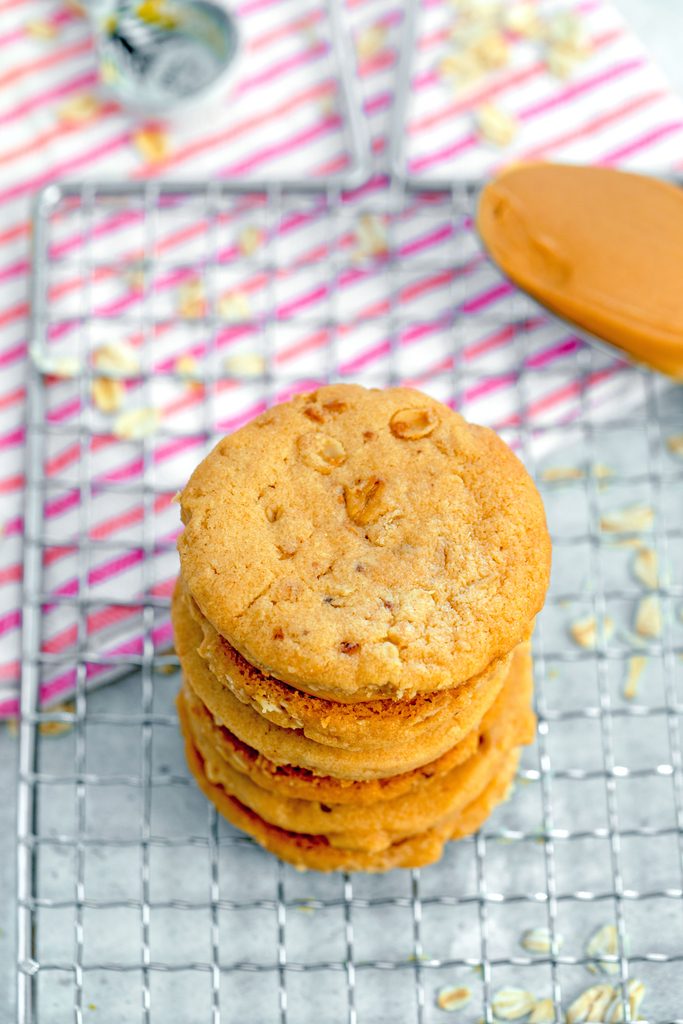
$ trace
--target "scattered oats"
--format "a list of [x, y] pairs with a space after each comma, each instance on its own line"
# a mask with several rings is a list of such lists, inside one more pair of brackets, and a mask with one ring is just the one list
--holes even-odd
[[231, 322], [238, 322], [246, 320], [251, 316], [251, 307], [248, 294], [240, 289], [236, 289], [223, 294], [218, 300], [218, 313], [222, 318]]
[[357, 244], [356, 255], [360, 257], [376, 257], [385, 255], [388, 251], [387, 229], [386, 220], [383, 216], [373, 213], [363, 213], [357, 219], [355, 227], [355, 235]]
[[556, 44], [549, 48], [546, 58], [546, 64], [549, 72], [555, 77], [562, 80], [568, 80], [572, 78], [577, 68], [584, 60], [584, 56], [579, 55], [572, 49], [568, 47]]
[[602, 516], [600, 520], [600, 528], [606, 532], [641, 532], [651, 529], [654, 518], [654, 513], [651, 507], [638, 505], [632, 505]]
[[96, 369], [109, 374], [132, 375], [137, 374], [140, 369], [140, 361], [138, 351], [127, 341], [122, 340], [106, 343], [100, 346], [93, 351], [92, 359], [93, 365]]
[[238, 237], [238, 248], [242, 255], [247, 256], [254, 255], [263, 245], [265, 238], [264, 232], [260, 228], [253, 226], [245, 226], [241, 231]]
[[551, 998], [545, 998], [537, 1001], [529, 1019], [529, 1024], [552, 1024], [556, 1020], [556, 1016], [553, 1002]]
[[93, 1011], [97, 1009], [96, 1004], [95, 1004], [91, 1002], [87, 1004], [89, 1010]]
[[648, 638], [656, 638], [660, 636], [662, 631], [661, 606], [658, 596], [654, 594], [650, 594], [641, 599], [636, 613], [635, 626], [636, 633], [640, 636]]
[[106, 414], [110, 414], [116, 412], [122, 407], [125, 397], [125, 387], [122, 381], [118, 379], [108, 378], [95, 378], [92, 383], [91, 392], [93, 401], [96, 407], [102, 412]]
[[228, 356], [224, 361], [224, 368], [230, 374], [241, 377], [257, 377], [262, 375], [266, 368], [266, 360], [261, 354], [254, 352], [244, 352]]
[[599, 480], [605, 480], [613, 476], [613, 470], [607, 465], [600, 463], [596, 463], [593, 468], [593, 476]]
[[[70, 732], [73, 728], [74, 723], [71, 721], [52, 721], [48, 722], [41, 722], [37, 728], [41, 736], [57, 736]], [[75, 706], [74, 702], [68, 702], [54, 706], [51, 711], [73, 714], [75, 711]]]
[[202, 282], [197, 278], [193, 278], [182, 283], [179, 289], [179, 312], [182, 317], [189, 319], [195, 319], [200, 318], [206, 315], [207, 305], [204, 287]]
[[[521, 938], [520, 942], [523, 948], [530, 952], [534, 953], [543, 954], [551, 952], [552, 946], [552, 936], [550, 930], [546, 927], [538, 927], [524, 932]], [[560, 934], [556, 934], [556, 947], [558, 951], [563, 945], [563, 938]]]
[[623, 696], [628, 700], [635, 698], [637, 694], [639, 681], [647, 662], [647, 658], [641, 655], [637, 655], [629, 658], [627, 678], [624, 685]]
[[604, 955], [617, 957], [619, 952], [617, 930], [613, 924], [607, 924], [598, 929], [592, 936], [586, 947], [586, 955], [595, 960], [595, 966], [604, 973], [614, 974], [619, 972], [619, 964], [615, 961], [606, 961], [600, 958]]
[[101, 108], [101, 104], [98, 98], [88, 93], [84, 93], [71, 98], [57, 108], [57, 116], [60, 122], [69, 125], [77, 125], [87, 123], [97, 116]]
[[517, 35], [532, 39], [538, 39], [543, 31], [533, 4], [526, 2], [519, 2], [503, 9], [503, 28]]
[[[598, 639], [598, 624], [595, 616], [588, 616], [573, 623], [570, 628], [570, 634], [577, 645], [585, 649], [595, 649]], [[614, 629], [614, 622], [610, 617], [606, 616], [603, 625], [604, 641], [609, 641], [613, 635]]]
[[296, 905], [296, 908], [299, 912], [307, 914], [313, 914], [316, 908], [312, 905], [310, 901], [304, 901], [301, 903]]
[[445, 82], [456, 82], [460, 85], [467, 85], [479, 79], [483, 73], [482, 65], [475, 53], [469, 50], [446, 55], [439, 63], [437, 69], [439, 77]]
[[655, 589], [659, 586], [658, 559], [657, 552], [648, 547], [641, 546], [636, 554], [633, 563], [633, 574], [646, 588]]
[[[629, 1010], [629, 1020], [636, 1021], [640, 1020], [639, 1014], [639, 1010], [646, 991], [643, 983], [637, 979], [630, 979], [626, 984], [626, 993]], [[611, 1012], [605, 1018], [606, 1024], [619, 1024], [625, 1020], [624, 1013], [622, 993], [619, 987], [615, 987], [615, 996], [613, 1004], [610, 1008]]]
[[554, 680], [560, 677], [560, 672], [556, 669], [550, 669], [546, 674], [548, 680]]
[[19, 731], [19, 719], [14, 717], [8, 719], [6, 723], [7, 733], [13, 738], [17, 738]]
[[143, 265], [137, 264], [125, 269], [123, 274], [123, 278], [130, 290], [136, 293], [143, 293], [145, 286], [145, 270]]
[[418, 963], [427, 962], [431, 959], [429, 955], [423, 952], [417, 955], [414, 953], [411, 954], [406, 958], [408, 962], [413, 962]]
[[326, 93], [317, 100], [319, 110], [324, 116], [329, 117], [337, 113], [337, 102], [335, 94], [331, 93]]
[[148, 126], [134, 131], [132, 135], [132, 142], [141, 158], [148, 164], [158, 163], [167, 159], [171, 152], [170, 140], [167, 132], [159, 127]]
[[103, 58], [100, 64], [99, 71], [102, 82], [106, 85], [112, 85], [119, 81], [120, 75], [118, 68], [114, 62], [107, 58]]
[[64, 379], [76, 377], [80, 371], [81, 365], [80, 361], [76, 355], [66, 355], [54, 356], [34, 351], [33, 356], [34, 362], [39, 371], [46, 375]]
[[476, 111], [476, 122], [479, 133], [487, 141], [502, 147], [509, 145], [514, 139], [518, 130], [518, 123], [514, 117], [494, 104], [489, 103], [478, 107]]
[[367, 60], [377, 55], [382, 49], [386, 41], [387, 35], [387, 27], [378, 23], [369, 26], [359, 32], [356, 38], [356, 45], [358, 56], [360, 60]]
[[567, 1024], [585, 1024], [585, 1022], [603, 1022], [614, 995], [614, 988], [608, 984], [600, 984], [592, 986], [583, 992], [570, 1006], [567, 1011], [566, 1018]]
[[440, 989], [437, 995], [436, 1003], [439, 1008], [447, 1012], [454, 1012], [463, 1008], [470, 1002], [472, 995], [472, 990], [467, 986], [463, 985], [454, 987], [447, 986]]
[[176, 374], [189, 384], [192, 388], [201, 387], [201, 375], [199, 363], [193, 355], [189, 354], [178, 356], [174, 361], [173, 368]]
[[517, 1020], [528, 1015], [533, 1009], [535, 1005], [535, 998], [530, 992], [516, 987], [506, 987], [499, 990], [492, 999], [492, 1007], [494, 1014], [499, 1020]]
[[57, 27], [53, 23], [43, 20], [36, 20], [28, 21], [25, 26], [25, 31], [27, 35], [33, 38], [45, 40], [49, 40], [55, 38], [58, 33]]
[[501, 2], [477, 2], [463, 3], [458, 4], [458, 17], [450, 32], [451, 39], [461, 44], [467, 44], [474, 39], [479, 38], [482, 34], [495, 28], [500, 24], [502, 7]]
[[154, 433], [157, 429], [161, 421], [161, 415], [159, 411], [153, 408], [136, 408], [123, 413], [117, 418], [113, 426], [113, 434], [123, 440], [129, 441], [142, 439]]
[[545, 25], [545, 38], [550, 45], [566, 46], [579, 52], [586, 52], [589, 47], [589, 40], [586, 33], [583, 21], [574, 11], [564, 10], [556, 13], [549, 17]]
[[504, 35], [498, 31], [492, 31], [483, 35], [472, 44], [472, 51], [485, 69], [490, 70], [503, 67], [509, 62], [509, 49]]
[[583, 470], [578, 467], [566, 467], [558, 466], [556, 467], [550, 467], [544, 470], [540, 473], [540, 477], [543, 481], [550, 482], [555, 482], [582, 479], [584, 475]]
[[683, 434], [677, 434], [675, 435], [671, 435], [667, 438], [666, 442], [668, 450], [673, 454], [677, 456], [683, 456]]

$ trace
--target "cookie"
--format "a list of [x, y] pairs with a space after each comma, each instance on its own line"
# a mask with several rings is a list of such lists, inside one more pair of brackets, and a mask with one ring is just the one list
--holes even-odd
[[454, 687], [479, 674], [523, 640], [543, 602], [549, 578], [550, 545], [541, 498], [521, 462], [491, 430], [470, 424], [446, 406], [410, 389], [367, 390], [357, 385], [339, 384], [319, 389], [271, 409], [219, 443], [195, 471], [179, 498], [184, 529], [178, 543], [182, 570], [189, 591], [208, 620], [252, 665], [298, 689], [339, 703], [396, 698]]
[[535, 719], [530, 707], [531, 686], [531, 666], [528, 650], [520, 650], [501, 693], [482, 724], [480, 742], [474, 755], [449, 771], [434, 773], [431, 778], [418, 778], [415, 785], [406, 793], [376, 802], [333, 802], [334, 796], [322, 803], [314, 790], [307, 798], [294, 798], [261, 786], [222, 756], [212, 732], [197, 728], [197, 717], [187, 716], [187, 725], [192, 742], [203, 758], [205, 775], [211, 783], [217, 784], [268, 823], [290, 831], [324, 835], [332, 845], [347, 849], [359, 849], [375, 852], [385, 849], [397, 841], [450, 820], [476, 799], [491, 781], [502, 754], [533, 739]]
[[[221, 786], [210, 783], [206, 777], [201, 756], [185, 734], [185, 750], [188, 765], [200, 789], [230, 823], [253, 837], [261, 846], [300, 869], [382, 872], [395, 868], [410, 868], [426, 866], [438, 860], [442, 853], [444, 844], [451, 837], [462, 838], [479, 828], [495, 805], [506, 798], [515, 775], [518, 758], [516, 750], [503, 756], [498, 766], [494, 780], [475, 802], [464, 810], [458, 819], [416, 836], [405, 839], [378, 853], [335, 848], [322, 836], [298, 834], [268, 824], [230, 795]], [[181, 717], [181, 727], [185, 732], [185, 724]]]
[[[459, 743], [479, 722], [499, 692], [509, 667], [510, 655], [500, 658], [482, 674], [454, 688], [430, 694], [419, 694], [404, 701], [386, 700], [341, 704], [301, 692], [250, 665], [214, 628], [202, 614], [193, 599], [188, 594], [175, 596], [174, 601], [185, 604], [202, 631], [203, 639], [197, 650], [213, 673], [238, 699], [280, 728], [299, 729], [310, 739], [327, 745], [366, 750], [394, 744], [410, 736], [415, 743], [447, 742], [452, 745]], [[179, 590], [185, 590], [181, 576], [177, 585]]]
[[338, 804], [367, 804], [396, 797], [411, 790], [422, 781], [447, 772], [466, 761], [476, 753], [479, 745], [479, 729], [473, 730], [462, 740], [438, 759], [414, 770], [386, 778], [360, 781], [322, 776], [291, 765], [277, 765], [252, 748], [243, 743], [226, 728], [217, 724], [207, 709], [186, 683], [177, 698], [187, 716], [197, 747], [201, 750], [208, 744], [214, 757], [217, 755], [260, 787], [282, 796]]
[[243, 743], [257, 750], [276, 765], [293, 765], [319, 775], [352, 780], [381, 779], [416, 769], [442, 756], [454, 745], [448, 733], [443, 737], [436, 734], [426, 743], [398, 735], [394, 744], [385, 748], [364, 750], [333, 747], [309, 739], [301, 730], [280, 728], [239, 700], [216, 678], [198, 652], [203, 634], [183, 602], [182, 593], [177, 591], [171, 609], [176, 648], [186, 682], [215, 718], [223, 724]]

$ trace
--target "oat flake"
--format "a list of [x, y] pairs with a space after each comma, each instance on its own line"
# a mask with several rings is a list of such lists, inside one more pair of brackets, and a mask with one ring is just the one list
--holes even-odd
[[529, 1024], [554, 1024], [556, 1017], [553, 1001], [549, 998], [538, 1000], [533, 1010], [529, 1019]]
[[649, 547], [643, 546], [636, 553], [633, 563], [633, 572], [636, 579], [649, 589], [656, 589], [659, 584], [658, 557], [656, 551]]
[[464, 985], [459, 986], [449, 986], [441, 988], [437, 995], [436, 1003], [439, 1008], [447, 1012], [454, 1012], [461, 1009], [470, 1002], [472, 995], [471, 989]]
[[647, 506], [633, 505], [606, 514], [600, 518], [600, 528], [606, 532], [641, 532], [651, 529], [654, 517], [653, 509]]
[[476, 109], [476, 122], [479, 133], [485, 140], [497, 146], [504, 147], [510, 144], [516, 136], [518, 131], [518, 123], [513, 116], [494, 104], [484, 104]]
[[155, 408], [136, 408], [123, 413], [116, 419], [113, 428], [113, 434], [123, 440], [131, 441], [140, 440], [154, 433], [157, 429], [161, 420], [161, 414]]
[[[598, 625], [595, 616], [588, 616], [584, 618], [576, 621], [570, 626], [570, 634], [577, 645], [585, 649], [595, 649], [598, 639]], [[611, 618], [606, 616], [603, 625], [603, 632], [605, 641], [609, 641], [613, 635], [614, 629], [614, 623]]]
[[662, 628], [661, 608], [658, 596], [654, 594], [649, 594], [640, 601], [636, 614], [635, 625], [635, 630], [638, 635], [647, 638], [657, 638], [661, 636]]
[[628, 670], [623, 692], [623, 696], [629, 700], [635, 698], [637, 694], [639, 681], [642, 674], [647, 663], [647, 658], [641, 655], [637, 655], [630, 658], [628, 664]]
[[600, 958], [605, 955], [614, 957], [618, 956], [618, 939], [616, 927], [610, 923], [598, 929], [591, 937], [586, 947], [586, 955], [595, 960], [598, 968], [605, 973], [614, 974], [619, 972], [619, 964], [615, 961], [606, 961]]
[[600, 984], [592, 986], [583, 992], [570, 1006], [567, 1011], [566, 1018], [567, 1024], [585, 1024], [585, 1022], [602, 1022], [606, 1021], [606, 1015], [614, 996], [614, 988], [608, 984]]
[[[537, 927], [524, 932], [520, 940], [522, 947], [530, 952], [540, 954], [546, 954], [551, 952], [552, 946], [552, 936], [549, 928], [545, 927]], [[563, 943], [563, 938], [560, 934], [556, 934], [555, 938], [557, 951], [561, 948]]]
[[492, 1002], [493, 1014], [500, 1020], [518, 1020], [528, 1015], [534, 1008], [536, 1001], [534, 996], [529, 992], [523, 989], [511, 986], [500, 989], [495, 995]]

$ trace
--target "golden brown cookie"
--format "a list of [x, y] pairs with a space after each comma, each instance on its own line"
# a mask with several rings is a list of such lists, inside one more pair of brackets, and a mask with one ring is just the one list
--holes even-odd
[[[367, 750], [405, 742], [408, 735], [417, 743], [426, 745], [435, 741], [440, 745], [459, 743], [479, 722], [499, 692], [508, 669], [511, 655], [500, 658], [482, 674], [454, 688], [430, 694], [420, 694], [402, 701], [388, 699], [354, 704], [337, 703], [301, 692], [250, 665], [211, 625], [185, 590], [180, 576], [176, 588], [184, 593], [174, 595], [174, 604], [185, 604], [202, 631], [203, 638], [198, 651], [213, 673], [238, 699], [280, 728], [299, 729], [310, 739], [327, 745]], [[215, 711], [220, 717], [221, 709], [216, 706]]]
[[[514, 751], [503, 756], [497, 769], [495, 779], [474, 804], [464, 810], [458, 819], [421, 834], [401, 841], [378, 853], [340, 849], [331, 846], [324, 837], [290, 832], [268, 824], [230, 795], [222, 787], [210, 783], [206, 777], [201, 756], [185, 733], [185, 748], [188, 765], [200, 789], [230, 823], [253, 837], [261, 846], [298, 868], [309, 868], [321, 871], [343, 870], [348, 871], [382, 872], [395, 868], [409, 868], [425, 866], [438, 860], [442, 853], [445, 841], [452, 836], [460, 838], [478, 829], [495, 805], [506, 798], [515, 774], [519, 752]], [[181, 720], [181, 728], [185, 731], [185, 723]]]
[[201, 630], [190, 614], [180, 594], [176, 591], [176, 597], [171, 608], [176, 648], [187, 683], [216, 719], [226, 726], [239, 740], [258, 751], [277, 765], [293, 765], [320, 775], [353, 780], [381, 779], [413, 770], [439, 758], [454, 746], [449, 730], [415, 741], [410, 734], [404, 735], [399, 731], [393, 744], [384, 748], [348, 749], [330, 746], [311, 740], [301, 730], [280, 728], [239, 700], [216, 678], [198, 652], [202, 637]]
[[334, 795], [322, 802], [315, 791], [302, 799], [286, 796], [276, 789], [263, 787], [224, 758], [218, 748], [216, 732], [200, 729], [196, 716], [187, 716], [190, 738], [204, 760], [204, 770], [209, 781], [220, 786], [267, 822], [290, 831], [324, 835], [332, 845], [348, 849], [360, 849], [376, 852], [386, 848], [400, 839], [426, 830], [452, 818], [475, 800], [491, 781], [501, 756], [513, 748], [533, 740], [535, 719], [530, 707], [532, 686], [530, 653], [526, 647], [516, 651], [508, 679], [482, 724], [479, 748], [473, 756], [449, 771], [434, 773], [431, 778], [417, 777], [415, 785], [405, 793], [375, 802], [334, 802]]
[[271, 409], [221, 442], [196, 469], [180, 497], [185, 530], [178, 541], [183, 577], [204, 616], [251, 664], [301, 690], [336, 701], [373, 700], [452, 688], [482, 672], [523, 640], [543, 602], [549, 578], [550, 546], [541, 499], [521, 462], [491, 430], [469, 424], [448, 408], [418, 392], [398, 387], [382, 391], [341, 384], [323, 388]]
[[186, 683], [177, 698], [190, 722], [192, 735], [197, 737], [196, 747], [201, 750], [207, 745], [234, 769], [262, 788], [282, 796], [323, 802], [365, 804], [390, 799], [412, 790], [419, 782], [447, 772], [475, 754], [479, 745], [479, 729], [474, 730], [438, 759], [412, 771], [386, 778], [360, 781], [322, 776], [291, 765], [276, 765], [257, 751], [238, 740], [228, 729], [216, 723], [208, 710]]

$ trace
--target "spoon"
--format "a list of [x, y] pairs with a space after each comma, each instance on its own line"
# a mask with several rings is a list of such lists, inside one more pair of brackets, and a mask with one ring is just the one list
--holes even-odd
[[477, 213], [477, 229], [490, 258], [509, 279], [552, 312], [612, 346], [636, 362], [683, 380], [683, 188], [656, 178], [599, 167], [539, 163], [518, 166], [503, 173], [481, 191]]

